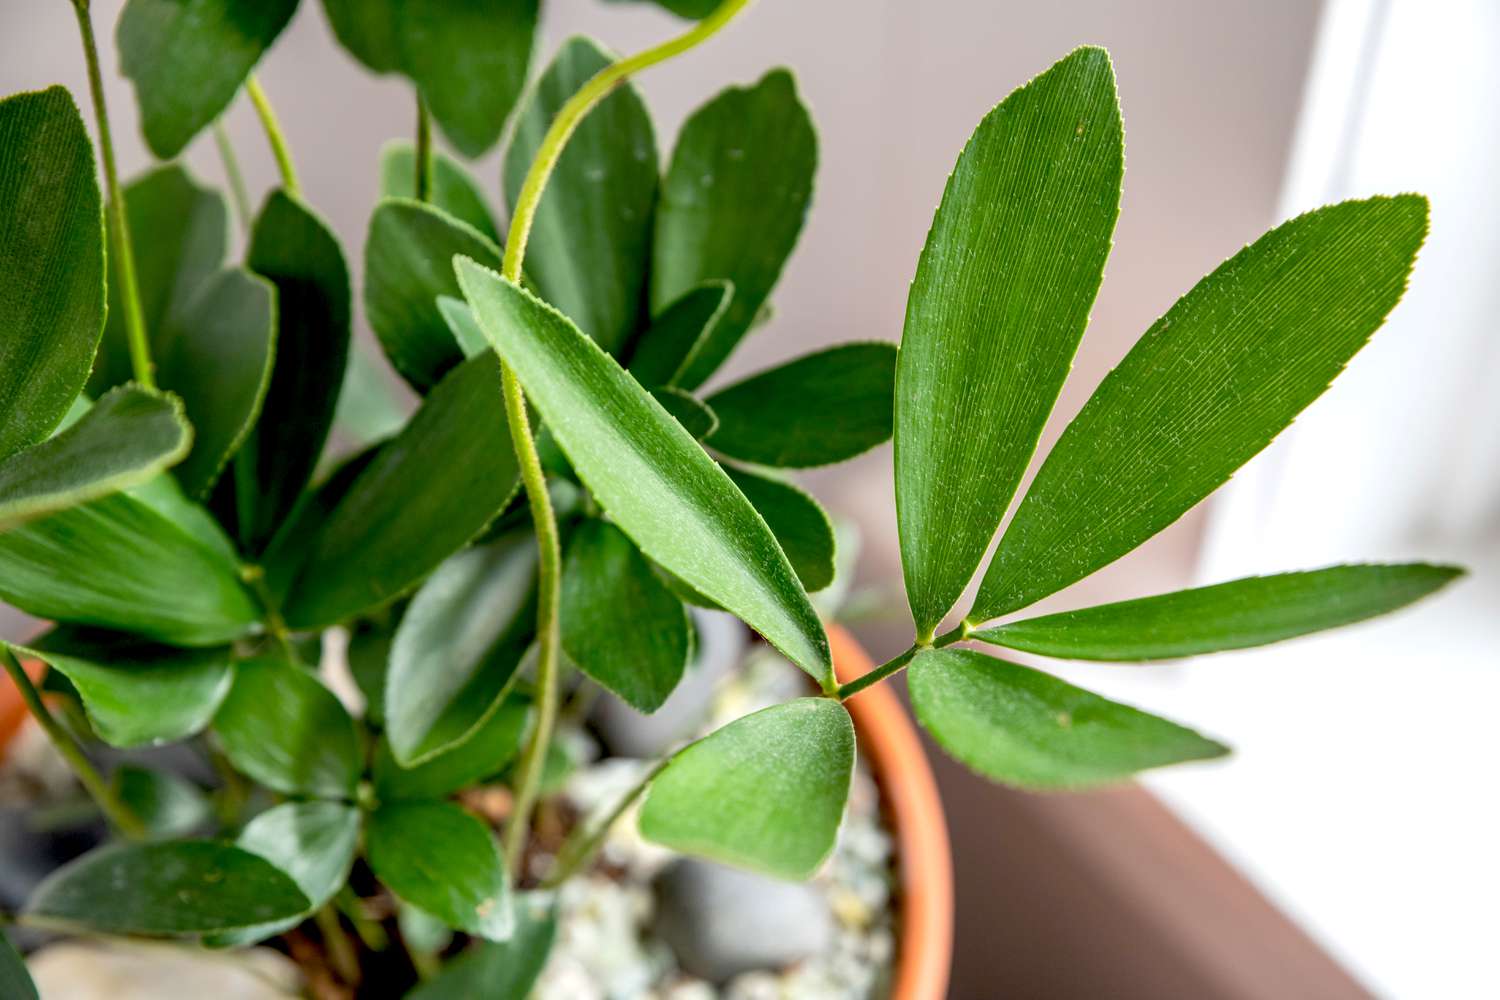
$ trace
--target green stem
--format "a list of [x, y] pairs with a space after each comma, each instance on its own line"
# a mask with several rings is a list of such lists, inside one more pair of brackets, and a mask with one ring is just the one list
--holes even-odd
[[110, 786], [94, 767], [78, 744], [47, 709], [31, 680], [8, 646], [0, 643], [0, 662], [11, 677], [31, 714], [47, 734], [101, 810], [121, 833], [132, 839], [143, 839], [147, 832], [141, 821], [118, 797]]
[[919, 651], [931, 648], [942, 648], [967, 638], [970, 632], [966, 624], [961, 623], [953, 629], [937, 637], [929, 643], [915, 644], [903, 652], [863, 675], [839, 687], [834, 695], [838, 700], [843, 701], [876, 684], [904, 668]]
[[342, 980], [349, 986], [358, 986], [360, 982], [360, 966], [357, 952], [339, 919], [339, 915], [333, 904], [329, 903], [318, 909], [314, 915], [314, 922], [318, 929], [328, 956], [330, 965]]
[[135, 380], [145, 387], [155, 388], [154, 372], [139, 293], [124, 196], [119, 183], [96, 42], [92, 26], [88, 0], [74, 0], [73, 6], [79, 27], [87, 68], [107, 191], [111, 250], [114, 255], [130, 356]]
[[264, 614], [264, 623], [288, 661], [294, 664], [299, 663], [300, 659], [291, 643], [288, 629], [280, 613], [277, 603], [266, 582], [263, 566], [251, 564], [241, 566], [240, 575], [242, 580], [254, 594], [261, 606]]
[[300, 188], [290, 150], [278, 120], [268, 98], [255, 75], [251, 74], [246, 80], [245, 89], [260, 119], [278, 166], [284, 189], [291, 195], [300, 195]]
[[414, 162], [415, 173], [414, 188], [416, 199], [425, 203], [431, 201], [433, 160], [430, 110], [419, 93], [417, 99], [417, 123]]
[[596, 821], [577, 827], [559, 850], [555, 868], [543, 883], [542, 889], [552, 889], [564, 882], [593, 859], [613, 826], [634, 801], [638, 799], [652, 781], [671, 761], [670, 757], [657, 761], [607, 814]]
[[238, 159], [229, 136], [221, 121], [213, 125], [213, 135], [231, 193], [237, 221], [243, 233], [249, 235], [251, 224], [251, 213], [248, 192], [239, 164]]
[[[520, 872], [548, 747], [555, 727], [558, 702], [557, 689], [561, 560], [557, 526], [529, 421], [523, 390], [513, 372], [501, 361], [504, 402], [512, 440], [535, 527], [539, 547], [536, 694], [536, 723], [518, 764], [514, 811], [505, 830], [505, 853], [513, 874]], [[543, 138], [518, 195], [502, 262], [502, 273], [509, 281], [520, 282], [529, 234], [543, 191], [568, 139], [585, 116], [630, 75], [683, 53], [714, 35], [748, 5], [751, 0], [726, 0], [716, 11], [682, 35], [603, 68], [563, 105]]]

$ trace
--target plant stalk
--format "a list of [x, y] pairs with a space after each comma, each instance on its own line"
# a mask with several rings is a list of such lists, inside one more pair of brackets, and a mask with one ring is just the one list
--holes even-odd
[[147, 832], [142, 822], [118, 797], [110, 786], [94, 767], [80, 746], [47, 709], [36, 688], [8, 645], [0, 644], [0, 663], [11, 677], [31, 714], [42, 727], [100, 809], [115, 827], [128, 838], [138, 840], [144, 838]]
[[251, 212], [248, 192], [233, 145], [227, 131], [221, 122], [216, 122], [213, 127], [213, 135], [231, 193], [237, 221], [247, 240], [251, 229]]
[[300, 197], [300, 187], [288, 144], [271, 104], [255, 75], [251, 74], [246, 78], [245, 89], [259, 117], [276, 161], [282, 180], [282, 185], [289, 194]]
[[[514, 810], [504, 833], [505, 856], [514, 876], [520, 874], [547, 751], [555, 726], [558, 707], [558, 665], [561, 558], [556, 519], [547, 490], [520, 382], [502, 359], [501, 367], [504, 402], [513, 444], [536, 531], [539, 548], [536, 695], [537, 720], [518, 765]], [[676, 56], [709, 39], [746, 7], [751, 0], [726, 0], [717, 10], [684, 34], [603, 68], [563, 105], [546, 132], [521, 187], [507, 237], [501, 274], [511, 282], [520, 282], [529, 234], [546, 184], [569, 138], [589, 111], [632, 74]]]
[[431, 116], [424, 100], [419, 93], [416, 100], [417, 112], [416, 142], [414, 157], [414, 190], [417, 200], [426, 203], [431, 201], [433, 162]]
[[556, 866], [542, 884], [543, 889], [556, 888], [593, 859], [613, 826], [634, 801], [638, 799], [652, 781], [672, 760], [670, 756], [657, 762], [641, 778], [614, 806], [607, 814], [598, 820], [576, 828], [558, 852]]
[[109, 233], [123, 310], [128, 347], [135, 381], [148, 388], [155, 388], [154, 372], [140, 298], [124, 196], [120, 187], [99, 62], [97, 46], [93, 30], [88, 0], [73, 0], [73, 6], [79, 27], [86, 63], [108, 198]]
[[906, 667], [916, 654], [925, 649], [942, 648], [967, 638], [970, 630], [966, 624], [961, 623], [953, 629], [935, 638], [932, 642], [915, 644], [900, 654], [873, 669], [862, 676], [838, 687], [834, 696], [839, 700], [843, 701], [878, 683]]

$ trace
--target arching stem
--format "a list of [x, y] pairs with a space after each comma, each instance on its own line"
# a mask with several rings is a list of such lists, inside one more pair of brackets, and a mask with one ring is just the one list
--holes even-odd
[[260, 119], [280, 172], [284, 189], [290, 194], [296, 196], [300, 195], [300, 187], [288, 144], [271, 104], [255, 75], [251, 74], [246, 80], [245, 89]]

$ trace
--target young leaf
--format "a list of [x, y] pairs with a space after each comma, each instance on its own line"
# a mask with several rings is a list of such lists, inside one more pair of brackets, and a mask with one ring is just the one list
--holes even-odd
[[928, 636], [954, 604], [979, 564], [1022, 477], [1071, 364], [1100, 284], [1119, 208], [1123, 162], [1122, 129], [1111, 64], [1102, 48], [1079, 49], [1004, 100], [986, 116], [969, 139], [948, 182], [911, 285], [896, 375], [894, 465], [899, 533], [908, 599], [919, 635]]
[[275, 922], [237, 929], [211, 938], [207, 943], [215, 947], [247, 946], [296, 926], [308, 915], [325, 905], [346, 882], [353, 862], [360, 832], [360, 813], [356, 808], [336, 802], [286, 802], [259, 814], [246, 825], [236, 840], [237, 846], [268, 861], [292, 879], [309, 902], [304, 911]]
[[489, 940], [502, 941], [510, 938], [514, 923], [509, 884], [499, 847], [489, 829], [476, 818], [451, 803], [414, 801], [383, 804], [367, 818], [366, 855], [374, 874], [399, 898], [458, 929]]
[[534, 630], [536, 547], [529, 533], [516, 533], [490, 545], [472, 547], [450, 558], [423, 584], [403, 616], [392, 644], [384, 697], [386, 731], [396, 760], [407, 768], [422, 763], [472, 737], [497, 708], [520, 663]]
[[1181, 516], [1265, 446], [1323, 391], [1383, 322], [1400, 297], [1427, 228], [1427, 202], [1418, 195], [1345, 202], [1303, 215], [1279, 226], [1229, 259], [1174, 305], [1108, 375], [1053, 448], [1008, 526], [966, 620], [976, 624], [1031, 604], [1122, 556]]
[[146, 502], [122, 493], [65, 510], [0, 535], [0, 598], [39, 618], [126, 631], [178, 646], [208, 646], [222, 644], [247, 635], [257, 626], [262, 610], [242, 583], [234, 558]]
[[538, 0], [323, 0], [326, 13], [340, 43], [369, 68], [379, 73], [398, 72], [410, 79], [449, 140], [466, 156], [478, 157], [496, 142], [525, 82], [537, 17]]
[[[180, 395], [195, 433], [191, 453], [174, 471], [188, 495], [204, 496], [255, 423], [271, 377], [276, 331], [276, 291], [274, 285], [242, 268], [222, 269], [227, 249], [227, 207], [221, 194], [197, 186], [180, 165], [171, 164], [152, 171], [126, 185], [125, 194], [143, 313], [159, 385]], [[89, 390], [97, 394], [132, 377], [119, 279], [112, 259], [108, 320]]]
[[260, 552], [299, 497], [313, 473], [332, 424], [338, 391], [343, 379], [350, 342], [350, 279], [338, 241], [323, 221], [296, 198], [278, 189], [270, 195], [253, 226], [247, 266], [276, 285], [279, 326], [274, 371], [257, 423], [236, 457], [234, 475], [236, 508], [241, 539], [251, 552]]
[[950, 754], [978, 773], [994, 781], [1039, 790], [1085, 788], [1128, 778], [1141, 770], [1187, 761], [1213, 758], [1229, 753], [1227, 748], [1177, 724], [1103, 698], [1044, 673], [993, 658], [976, 651], [946, 648], [924, 650], [915, 656], [908, 671], [910, 695], [919, 721]]
[[[594, 108], [571, 135], [554, 168], [538, 208], [528, 243], [525, 270], [534, 289], [609, 352], [617, 355], [641, 318], [658, 181], [657, 149], [650, 115], [633, 85], [627, 80]], [[575, 36], [564, 43], [521, 113], [504, 162], [503, 181], [507, 201], [513, 210], [524, 179], [548, 127], [565, 101], [614, 59], [590, 39]]]
[[174, 935], [207, 934], [281, 920], [305, 912], [309, 901], [293, 880], [265, 859], [235, 846], [205, 841], [178, 841], [161, 843], [119, 844], [98, 848], [58, 869], [37, 887], [25, 911], [30, 918], [81, 926], [105, 934]]
[[381, 738], [376, 750], [373, 766], [373, 781], [377, 797], [383, 801], [442, 798], [500, 772], [518, 752], [527, 727], [529, 716], [529, 700], [512, 694], [480, 725], [475, 733], [459, 746], [447, 750], [414, 767], [403, 769], [392, 754], [388, 735]]
[[805, 589], [811, 594], [832, 584], [835, 574], [836, 541], [832, 522], [813, 497], [793, 484], [759, 475], [725, 464], [724, 468], [731, 479], [766, 521]]
[[676, 383], [685, 388], [695, 389], [721, 365], [751, 326], [774, 285], [799, 235], [810, 200], [817, 156], [816, 136], [807, 110], [798, 97], [791, 73], [775, 69], [750, 88], [729, 87], [692, 114], [682, 127], [663, 186], [657, 212], [651, 273], [651, 310], [656, 313], [707, 278], [733, 281], [734, 299]]
[[833, 699], [802, 698], [745, 716], [681, 750], [652, 782], [639, 817], [642, 836], [673, 849], [787, 879], [811, 878], [832, 851], [846, 802], [854, 762], [855, 734], [848, 712]]
[[673, 386], [691, 363], [695, 354], [705, 346], [716, 324], [726, 311], [733, 298], [732, 282], [715, 280], [693, 287], [660, 311], [650, 326], [638, 339], [629, 355], [628, 371], [642, 384]]
[[365, 248], [364, 303], [369, 324], [395, 369], [420, 393], [435, 385], [445, 372], [464, 358], [436, 303], [437, 297], [461, 295], [450, 264], [455, 254], [466, 255], [498, 269], [501, 251], [485, 235], [435, 207], [415, 201], [393, 199], [379, 202], [372, 217]]
[[199, 787], [171, 772], [150, 770], [126, 763], [115, 771], [111, 783], [115, 793], [130, 812], [140, 819], [153, 839], [161, 839], [184, 836], [206, 825], [213, 817], [213, 809], [207, 797]]
[[292, 17], [298, 0], [257, 0], [251, 4], [235, 0], [128, 0], [119, 19], [117, 33], [121, 72], [135, 84], [143, 134], [155, 157], [165, 160], [176, 157], [191, 139], [228, 107], [252, 69]]
[[713, 434], [718, 426], [717, 416], [710, 407], [686, 391], [670, 387], [655, 387], [649, 390], [659, 404], [696, 440], [701, 441]]
[[763, 520], [718, 466], [674, 419], [606, 354], [560, 314], [524, 290], [470, 260], [457, 261], [460, 282], [482, 328], [506, 363], [511, 366], [568, 458], [610, 517], [647, 556], [745, 621], [825, 687], [833, 682], [826, 637], [809, 601]]
[[78, 420], [46, 440], [0, 460], [0, 532], [30, 520], [113, 493], [149, 479], [186, 455], [193, 436], [177, 399], [132, 385], [110, 390]]
[[500, 368], [490, 355], [463, 362], [437, 386], [398, 437], [380, 450], [309, 544], [311, 553], [283, 611], [289, 626], [299, 629], [323, 627], [382, 606], [414, 587], [446, 558], [469, 542], [502, 510], [518, 486], [518, 474], [501, 400]]
[[1463, 575], [1458, 568], [1420, 564], [1398, 565], [1351, 565], [1247, 579], [1008, 623], [973, 632], [972, 638], [1019, 650], [1072, 659], [1127, 661], [1166, 659], [1262, 645], [1376, 617], [1414, 602]]
[[[0, 931], [0, 994], [13, 1000], [38, 1000], [38, 993], [22, 958], [11, 944], [7, 936]], [[517, 1000], [524, 1000], [524, 995], [507, 994], [507, 996], [515, 996]]]
[[[432, 150], [430, 201], [433, 205], [476, 230], [498, 246], [502, 238], [481, 188], [464, 167], [456, 160], [441, 150]], [[411, 141], [393, 139], [382, 148], [379, 169], [380, 198], [385, 199], [400, 199], [411, 200], [417, 198], [416, 183], [415, 150]]]
[[653, 712], [662, 705], [681, 679], [692, 643], [691, 625], [684, 605], [663, 584], [629, 538], [613, 524], [590, 518], [576, 529], [569, 543], [563, 575], [560, 614], [563, 647], [569, 657], [590, 677], [642, 712]]
[[557, 930], [555, 899], [549, 894], [530, 892], [517, 894], [514, 901], [515, 927], [509, 940], [502, 942], [480, 942], [444, 965], [438, 975], [420, 984], [404, 1000], [470, 1000], [479, 996], [489, 1000], [527, 1000], [549, 956]]
[[232, 652], [227, 646], [190, 650], [152, 644], [131, 636], [62, 627], [52, 631], [32, 648], [13, 647], [24, 655], [40, 659], [69, 679], [79, 696], [91, 726], [100, 739], [118, 748], [175, 742], [189, 737], [206, 728], [230, 689]]
[[363, 767], [358, 732], [338, 698], [307, 671], [278, 657], [264, 656], [235, 664], [233, 685], [213, 721], [213, 728], [229, 760], [248, 776], [274, 790], [288, 795], [312, 795], [332, 798], [353, 796]]
[[855, 342], [808, 355], [739, 382], [713, 394], [706, 402], [719, 417], [719, 426], [707, 443], [720, 453], [758, 464], [776, 467], [809, 467], [845, 461], [889, 439], [892, 433], [893, 385], [897, 350], [893, 344]]
[[87, 378], [104, 323], [104, 247], [100, 198], [92, 148], [79, 113], [67, 90], [58, 86], [39, 92], [17, 94], [0, 101], [0, 396], [6, 410], [0, 421], [0, 459], [47, 437], [64, 417]]

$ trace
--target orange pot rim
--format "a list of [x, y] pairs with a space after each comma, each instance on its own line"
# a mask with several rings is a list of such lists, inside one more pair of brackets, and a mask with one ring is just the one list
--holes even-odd
[[[855, 723], [862, 753], [875, 777], [895, 835], [900, 894], [897, 903], [897, 952], [891, 991], [892, 1000], [942, 1000], [946, 996], [953, 947], [953, 880], [950, 842], [936, 782], [916, 730], [895, 692], [887, 685], [874, 685], [844, 702]], [[870, 671], [875, 665], [851, 634], [838, 625], [829, 625], [828, 632], [838, 679], [845, 683]]]

